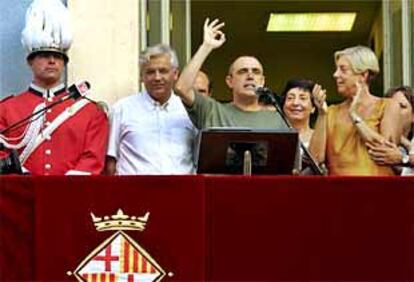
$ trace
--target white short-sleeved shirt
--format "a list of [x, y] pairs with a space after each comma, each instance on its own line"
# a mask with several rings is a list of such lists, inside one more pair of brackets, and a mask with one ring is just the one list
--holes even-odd
[[113, 107], [110, 120], [111, 124], [110, 134], [108, 148], [108, 155], [113, 157], [117, 160], [116, 167], [117, 175], [146, 174], [190, 174], [195, 172], [193, 149], [197, 130], [193, 125], [179, 97], [172, 93], [170, 99], [163, 105], [152, 99], [146, 91], [139, 94], [130, 96], [123, 99], [116, 103]]

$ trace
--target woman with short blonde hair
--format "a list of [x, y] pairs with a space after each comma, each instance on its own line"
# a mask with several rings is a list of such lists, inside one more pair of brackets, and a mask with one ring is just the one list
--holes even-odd
[[326, 92], [318, 85], [314, 87], [313, 97], [318, 110], [318, 116], [310, 146], [310, 151], [320, 163], [325, 161], [330, 175], [395, 175], [390, 167], [377, 164], [370, 158], [367, 145], [381, 144], [387, 141], [399, 144], [399, 131], [395, 125], [399, 120], [398, 104], [391, 99], [377, 97], [370, 93], [369, 87], [372, 81], [379, 72], [379, 66], [377, 58], [372, 50], [363, 46], [356, 46], [335, 52], [336, 71], [333, 75], [336, 83], [337, 91], [344, 99], [342, 103], [328, 107], [326, 103]]

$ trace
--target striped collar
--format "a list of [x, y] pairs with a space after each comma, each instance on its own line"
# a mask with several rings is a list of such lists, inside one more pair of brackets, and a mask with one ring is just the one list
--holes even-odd
[[52, 98], [64, 92], [65, 91], [65, 87], [63, 83], [60, 84], [55, 87], [48, 89], [43, 88], [34, 84], [35, 83], [31, 83], [29, 87], [29, 91], [38, 96], [45, 98]]

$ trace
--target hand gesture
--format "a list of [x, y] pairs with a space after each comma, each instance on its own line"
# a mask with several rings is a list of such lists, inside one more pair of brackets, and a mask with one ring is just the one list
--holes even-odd
[[225, 40], [225, 35], [220, 29], [226, 24], [223, 22], [219, 23], [219, 19], [215, 19], [211, 23], [208, 17], [204, 23], [204, 34], [203, 43], [213, 49], [220, 48], [218, 47], [222, 46], [226, 39]]
[[326, 98], [326, 90], [322, 89], [322, 88], [319, 84], [315, 84], [315, 85], [312, 91], [312, 98], [317, 109], [318, 109], [318, 113], [324, 114], [327, 113], [328, 105], [327, 107]]
[[360, 104], [361, 100], [361, 95], [362, 97], [363, 93], [367, 91], [367, 86], [363, 83], [361, 81], [357, 81], [356, 83], [356, 87], [357, 89], [356, 93], [352, 98], [352, 100], [349, 111], [351, 112], [355, 112]]
[[370, 156], [373, 161], [380, 165], [396, 165], [400, 163], [401, 161], [401, 153], [399, 149], [394, 143], [387, 141], [383, 142], [385, 143], [379, 143], [379, 142], [375, 144], [369, 143], [365, 143], [368, 148], [368, 152]]

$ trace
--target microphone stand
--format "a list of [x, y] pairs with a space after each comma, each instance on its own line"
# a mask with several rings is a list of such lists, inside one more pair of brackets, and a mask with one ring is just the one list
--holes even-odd
[[[286, 116], [280, 107], [273, 93], [270, 89], [265, 88], [266, 90], [259, 91], [259, 102], [264, 103], [262, 104], [272, 105], [276, 110], [282, 118], [282, 119], [287, 126], [292, 129], [293, 128]], [[312, 156], [309, 151], [300, 139], [299, 140], [300, 147], [303, 153], [302, 160], [304, 156], [309, 163], [309, 166], [314, 173], [318, 175], [325, 175], [324, 171], [323, 170], [317, 163]], [[304, 169], [301, 170], [304, 171]]]
[[[47, 106], [33, 113], [18, 121], [2, 130], [0, 130], [0, 134], [4, 134], [21, 125], [35, 117], [43, 113], [49, 109], [71, 98], [72, 98], [73, 95], [70, 94], [63, 97]], [[0, 146], [2, 145], [1, 143]], [[0, 148], [1, 150], [1, 146]]]
[[[59, 104], [60, 104], [69, 99], [76, 97], [77, 96], [71, 93], [62, 97], [58, 100], [33, 113], [30, 114], [24, 118], [16, 122], [2, 130], [0, 130], [0, 134], [4, 134], [24, 124], [24, 123], [31, 122], [33, 118], [37, 117], [49, 109]], [[21, 165], [18, 158], [16, 150], [12, 149], [10, 155], [4, 159], [0, 159], [0, 175], [5, 174], [12, 173], [23, 174], [22, 172]], [[6, 148], [4, 144], [0, 142], [0, 152]]]

